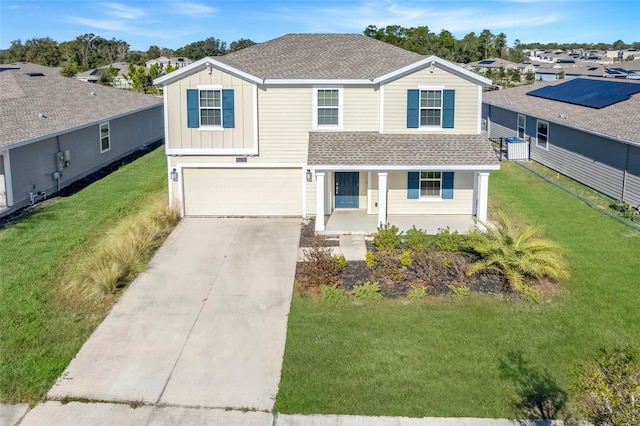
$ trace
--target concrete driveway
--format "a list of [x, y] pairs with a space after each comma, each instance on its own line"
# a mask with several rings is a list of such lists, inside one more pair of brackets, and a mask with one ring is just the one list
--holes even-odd
[[65, 398], [110, 402], [130, 402], [152, 405], [271, 411], [277, 392], [284, 350], [288, 314], [294, 277], [300, 229], [300, 219], [185, 218], [153, 258], [149, 269], [138, 277], [89, 339], [48, 394], [49, 399], [59, 400]]

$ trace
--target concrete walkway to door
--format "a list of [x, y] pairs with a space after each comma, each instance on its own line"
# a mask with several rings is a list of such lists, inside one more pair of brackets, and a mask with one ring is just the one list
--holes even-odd
[[300, 227], [300, 219], [187, 218], [182, 221], [153, 259], [149, 269], [136, 279], [80, 351], [48, 394], [49, 399], [59, 400], [66, 398], [97, 401], [122, 402], [156, 406], [193, 407], [271, 411], [278, 390], [295, 269]]

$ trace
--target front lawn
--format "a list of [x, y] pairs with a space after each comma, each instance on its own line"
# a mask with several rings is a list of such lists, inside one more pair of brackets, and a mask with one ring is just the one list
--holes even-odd
[[166, 198], [166, 163], [163, 146], [71, 196], [58, 199], [0, 230], [0, 401], [36, 403], [43, 397], [97, 325], [101, 322], [117, 295], [109, 295], [99, 300], [87, 300], [72, 291], [65, 291], [65, 283], [71, 271], [90, 261], [103, 237], [121, 222], [162, 198]]
[[640, 298], [636, 257], [640, 250], [640, 233], [590, 208], [580, 201], [513, 163], [503, 162], [501, 170], [490, 176], [490, 206], [492, 211], [502, 210], [515, 222], [542, 226], [544, 234], [564, 247], [571, 267], [571, 279], [561, 284], [561, 291], [550, 302], [537, 305], [479, 294], [462, 297], [430, 297], [420, 302], [384, 301], [330, 306], [295, 295], [292, 303], [282, 375], [275, 411], [287, 413], [342, 413], [370, 415], [484, 417], [523, 417], [528, 415], [527, 404], [537, 402], [530, 395], [536, 390], [557, 401], [558, 407], [567, 397], [572, 367], [594, 357], [598, 348], [623, 343], [640, 344]]

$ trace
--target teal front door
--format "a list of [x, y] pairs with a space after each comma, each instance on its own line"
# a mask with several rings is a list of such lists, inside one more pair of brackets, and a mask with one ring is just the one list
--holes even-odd
[[335, 185], [334, 189], [335, 197], [335, 208], [359, 208], [359, 172], [335, 172]]

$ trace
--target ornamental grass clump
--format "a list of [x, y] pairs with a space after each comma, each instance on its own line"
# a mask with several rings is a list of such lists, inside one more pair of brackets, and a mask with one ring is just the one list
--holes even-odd
[[468, 249], [478, 255], [481, 259], [473, 264], [467, 271], [467, 275], [472, 275], [482, 271], [491, 270], [501, 273], [514, 289], [521, 292], [526, 288], [526, 278], [532, 278], [537, 279], [545, 277], [553, 279], [568, 278], [569, 274], [564, 257], [559, 246], [553, 242], [538, 235], [538, 230], [532, 226], [514, 227], [504, 214], [498, 212], [498, 221], [495, 227], [490, 227], [486, 233], [477, 231], [469, 234], [466, 240], [466, 244]]

